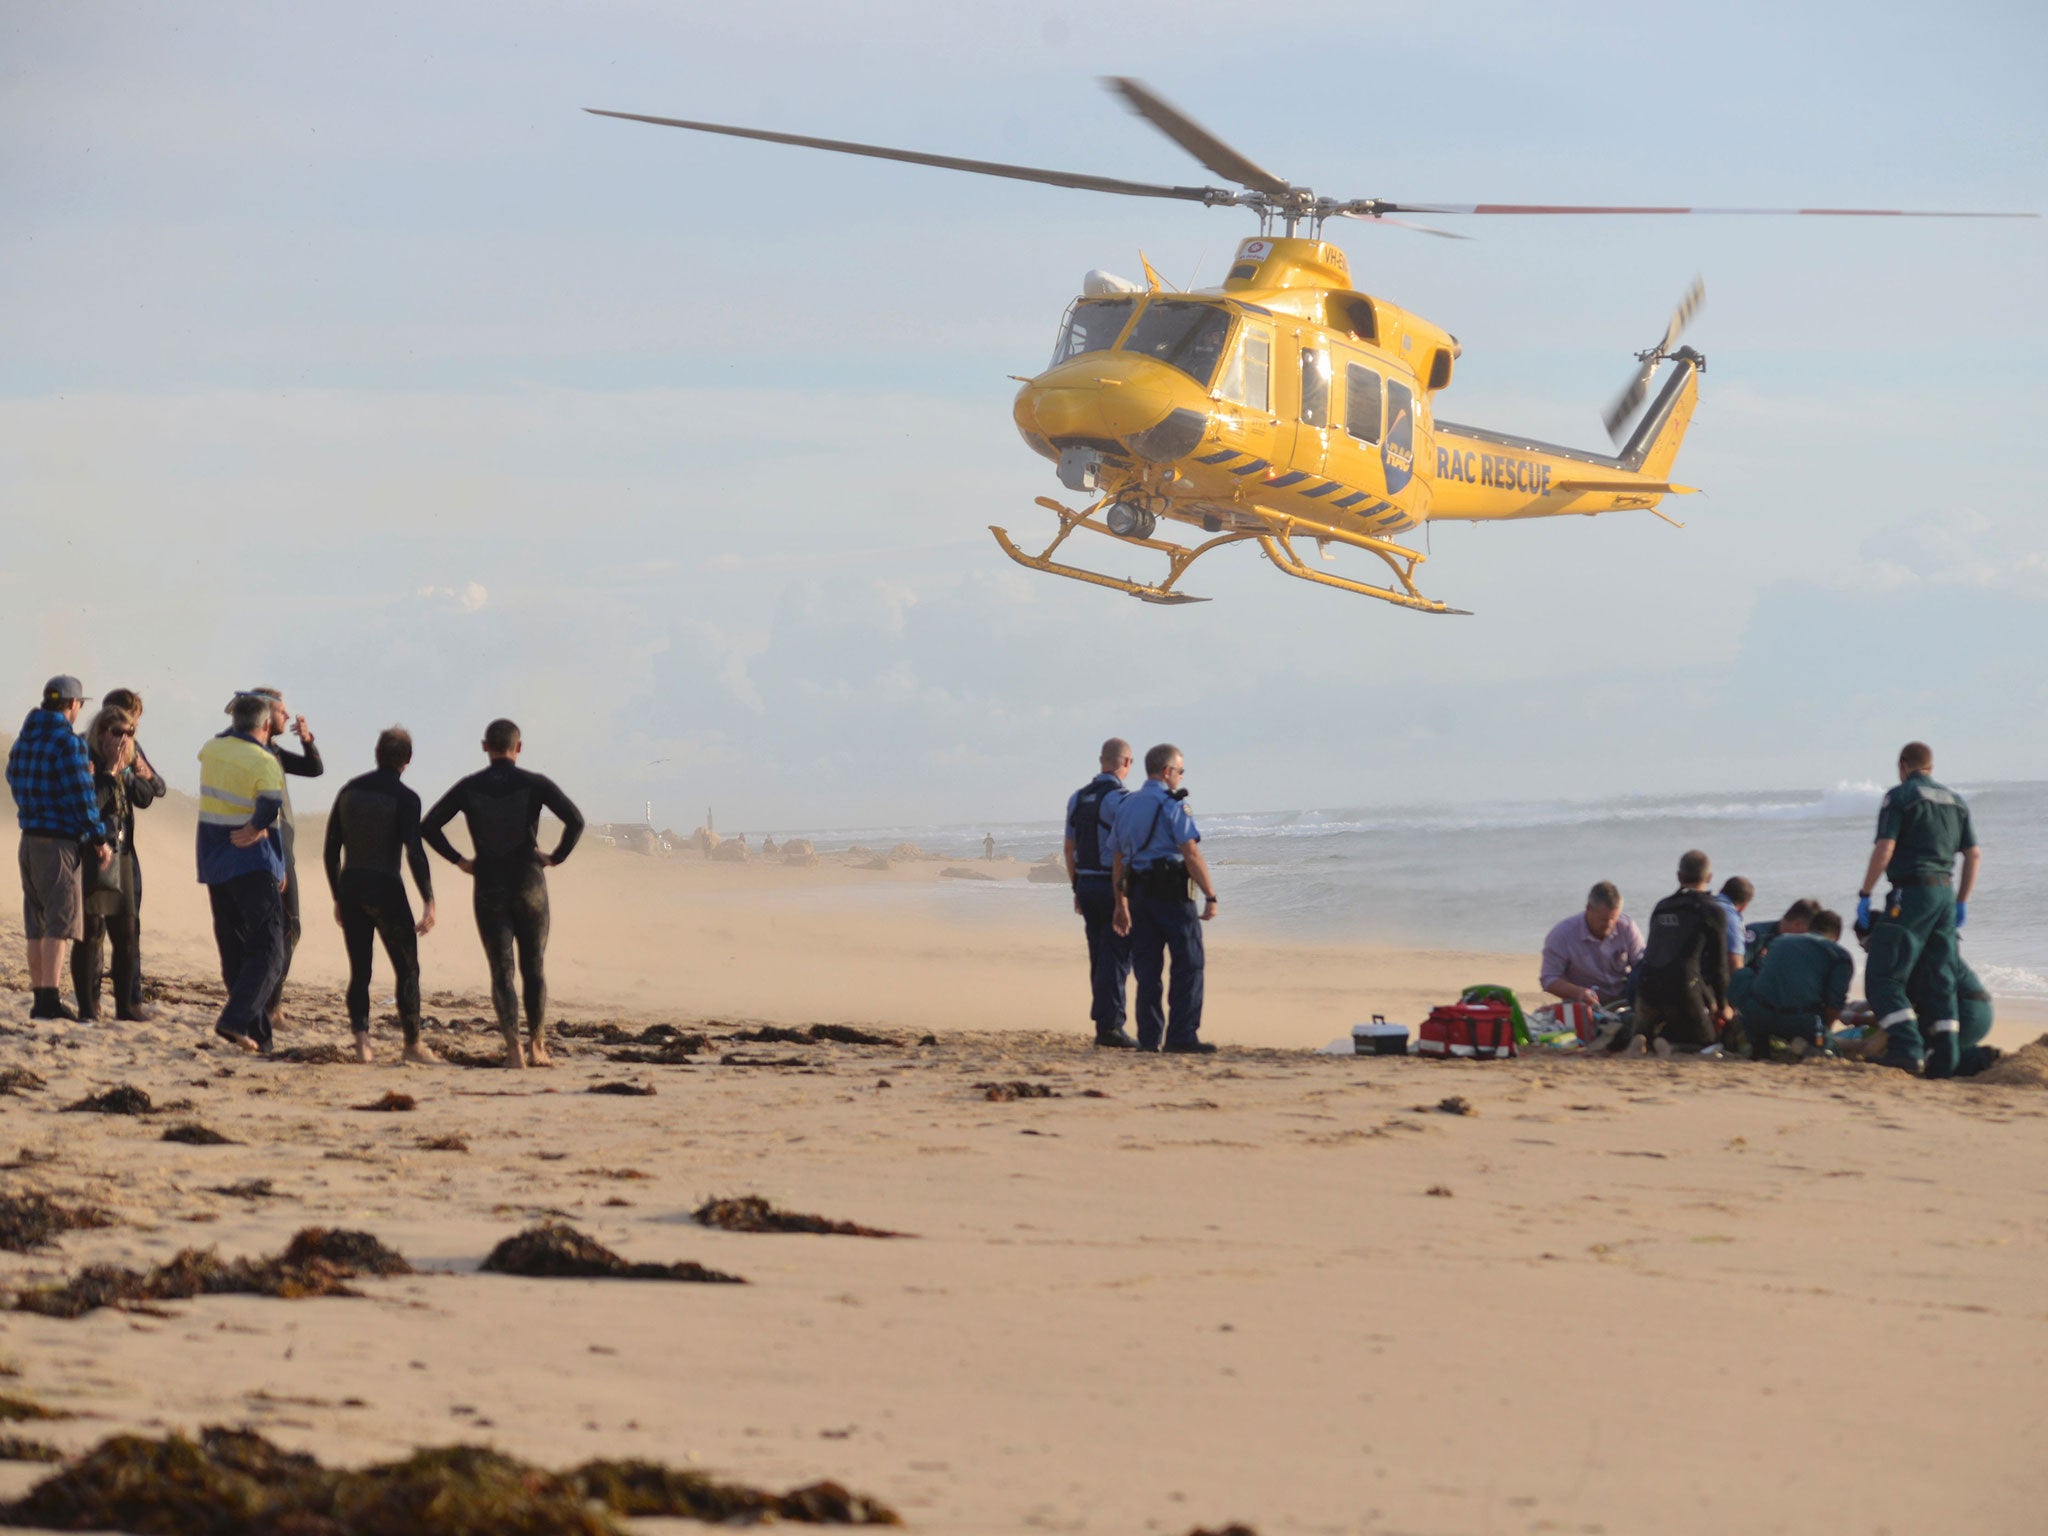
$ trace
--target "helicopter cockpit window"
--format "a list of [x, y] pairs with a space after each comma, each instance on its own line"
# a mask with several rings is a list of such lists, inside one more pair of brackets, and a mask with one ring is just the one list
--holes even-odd
[[1378, 372], [1354, 363], [1346, 366], [1345, 426], [1348, 433], [1355, 438], [1370, 443], [1378, 443], [1381, 432], [1382, 382]]
[[1151, 304], [1136, 324], [1123, 350], [1155, 356], [1190, 376], [1206, 389], [1215, 375], [1231, 325], [1231, 315], [1226, 309], [1202, 303], [1178, 301], [1157, 301]]
[[1260, 412], [1269, 410], [1270, 335], [1262, 328], [1248, 322], [1243, 328], [1239, 345], [1232, 350], [1217, 390], [1221, 397]]
[[1079, 355], [1113, 349], [1138, 302], [1133, 296], [1080, 301], [1071, 306], [1061, 331], [1052, 360], [1054, 366]]

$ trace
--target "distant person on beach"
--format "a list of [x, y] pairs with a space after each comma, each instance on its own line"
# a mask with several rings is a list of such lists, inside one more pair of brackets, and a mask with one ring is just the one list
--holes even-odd
[[122, 709], [103, 704], [87, 731], [86, 740], [93, 763], [95, 798], [114, 856], [104, 867], [95, 862], [83, 870], [83, 936], [70, 957], [79, 1020], [98, 1021], [103, 978], [102, 954], [110, 948], [115, 1016], [122, 1021], [149, 1022], [154, 1011], [131, 999], [137, 990], [136, 868], [133, 856], [133, 816], [127, 788], [134, 749], [134, 718]]
[[[404, 1060], [425, 1065], [441, 1059], [419, 1041], [422, 1011], [417, 938], [432, 931], [436, 917], [430, 865], [421, 840], [421, 800], [400, 778], [413, 756], [412, 737], [400, 726], [381, 731], [374, 748], [376, 769], [351, 780], [339, 791], [328, 820], [323, 863], [351, 970], [346, 997], [357, 1061], [372, 1062], [369, 1014], [373, 940], [380, 940], [394, 972]], [[401, 874], [401, 857], [411, 871], [424, 909], [416, 925]]]
[[1725, 881], [1716, 899], [1723, 909], [1730, 959], [1731, 970], [1740, 970], [1745, 964], [1747, 941], [1745, 913], [1755, 894], [1753, 883], [1744, 877], [1734, 876]]
[[200, 752], [200, 802], [196, 842], [198, 877], [208, 888], [215, 938], [228, 994], [214, 1032], [247, 1052], [269, 1052], [273, 1039], [272, 1006], [284, 961], [285, 925], [283, 894], [287, 881], [280, 823], [284, 809], [284, 768], [268, 748], [273, 727], [273, 700], [251, 692], [237, 696], [230, 705], [231, 729], [208, 741]]
[[[1198, 1038], [1203, 1004], [1205, 955], [1201, 924], [1214, 918], [1218, 904], [1213, 882], [1199, 847], [1201, 832], [1184, 807], [1184, 758], [1178, 747], [1163, 743], [1147, 751], [1145, 784], [1119, 807], [1112, 831], [1113, 932], [1130, 937], [1132, 965], [1137, 977], [1137, 1049], [1209, 1055], [1217, 1047]], [[1206, 903], [1198, 913], [1189, 891], [1190, 880], [1201, 889]], [[1165, 994], [1163, 975], [1167, 955], [1172, 959], [1170, 1000]]]
[[984, 839], [984, 861], [993, 861], [995, 856], [996, 842], [992, 833], [987, 833]]
[[1720, 1026], [1730, 1015], [1726, 998], [1731, 969], [1724, 910], [1708, 889], [1713, 875], [1707, 854], [1693, 849], [1682, 855], [1677, 872], [1679, 889], [1659, 902], [1652, 911], [1645, 951], [1636, 984], [1635, 1037], [1663, 1056], [1715, 1047]]
[[1780, 931], [1757, 968], [1739, 1008], [1743, 1027], [1756, 1060], [1770, 1060], [1778, 1043], [1795, 1059], [1820, 1050], [1826, 1043], [1827, 1029], [1839, 1020], [1853, 979], [1854, 959], [1841, 944], [1842, 920], [1838, 913], [1824, 910], [1812, 915], [1802, 932]]
[[[305, 715], [293, 715], [287, 708], [280, 690], [263, 686], [249, 691], [272, 702], [272, 715], [268, 748], [287, 776], [320, 777], [325, 767]], [[295, 855], [295, 821], [287, 785], [279, 825], [286, 877], [283, 893], [284, 927], [284, 950], [275, 990], [266, 1010], [273, 1029], [282, 1022], [282, 993], [302, 931], [299, 879]], [[303, 751], [293, 751], [282, 744], [287, 728], [301, 740]]]
[[[120, 709], [131, 716], [137, 734], [133, 742], [132, 762], [124, 774], [124, 787], [131, 812], [143, 811], [168, 793], [168, 785], [150, 762], [139, 740], [139, 732], [144, 711], [143, 698], [134, 689], [114, 688], [103, 698], [103, 706]], [[140, 910], [143, 892], [143, 874], [138, 851], [131, 838], [127, 852], [133, 879], [133, 903], [136, 921], [136, 962], [131, 993], [126, 1002], [131, 1011], [143, 1008], [143, 981], [140, 951]]]
[[1540, 983], [1545, 992], [1563, 999], [1598, 1007], [1617, 1005], [1627, 999], [1631, 973], [1644, 952], [1644, 937], [1633, 920], [1623, 914], [1623, 898], [1614, 883], [1601, 880], [1590, 889], [1584, 910], [1555, 924], [1546, 937], [1542, 952]]
[[1125, 1030], [1127, 983], [1131, 968], [1130, 937], [1115, 930], [1116, 902], [1112, 880], [1113, 862], [1112, 840], [1117, 811], [1129, 796], [1123, 786], [1133, 762], [1130, 745], [1118, 737], [1103, 742], [1099, 757], [1099, 773], [1068, 798], [1065, 822], [1064, 859], [1074, 898], [1074, 911], [1083, 918], [1089, 961], [1091, 1011], [1097, 1047], [1128, 1050], [1138, 1044]]
[[[1876, 837], [1859, 892], [1856, 926], [1869, 934], [1865, 981], [1867, 998], [1889, 1040], [1883, 1064], [1938, 1076], [1953, 1075], [1958, 1062], [1957, 939], [1982, 862], [1967, 806], [1962, 797], [1932, 779], [1933, 753], [1925, 743], [1909, 742], [1898, 758], [1899, 785], [1886, 793], [1879, 812]], [[1923, 997], [1934, 1017], [1927, 1031], [1920, 1026], [1910, 993], [1917, 974], [1924, 966]], [[1879, 875], [1888, 877], [1892, 887], [1882, 907], [1873, 911], [1872, 898]]]
[[27, 714], [7, 755], [6, 780], [16, 806], [20, 835], [19, 861], [24, 899], [24, 930], [33, 1001], [30, 1016], [34, 1020], [76, 1019], [60, 996], [68, 948], [84, 935], [83, 872], [88, 861], [104, 869], [114, 859], [106, 827], [99, 814], [89, 750], [73, 729], [85, 698], [79, 679], [67, 674], [48, 679], [39, 705]]
[[[434, 806], [420, 827], [424, 841], [474, 879], [474, 914], [491, 973], [494, 1008], [507, 1045], [506, 1067], [552, 1066], [546, 1040], [547, 993], [543, 966], [550, 918], [545, 870], [566, 860], [585, 828], [581, 812], [551, 780], [518, 767], [523, 738], [515, 722], [500, 718], [489, 724], [481, 746], [490, 760], [486, 768], [458, 782]], [[556, 815], [564, 829], [552, 853], [538, 851], [538, 824], [544, 809]], [[442, 830], [458, 812], [464, 816], [474, 854], [466, 858], [455, 849]], [[528, 1043], [522, 1052], [519, 1025], [522, 987]]]

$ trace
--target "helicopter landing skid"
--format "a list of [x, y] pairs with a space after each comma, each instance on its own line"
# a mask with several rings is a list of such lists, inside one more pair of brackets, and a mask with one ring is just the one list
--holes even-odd
[[[1017, 547], [1003, 528], [990, 524], [990, 530], [1005, 553], [1018, 563], [1035, 570], [1121, 591], [1153, 604], [1176, 605], [1210, 600], [1173, 589], [1192, 561], [1213, 548], [1263, 535], [1243, 532], [1224, 534], [1191, 548], [1165, 540], [1117, 534], [1092, 518], [1110, 499], [1105, 497], [1082, 512], [1074, 511], [1047, 497], [1038, 497], [1035, 503], [1055, 513], [1061, 520], [1061, 529], [1042, 553], [1032, 557]], [[1123, 544], [1157, 551], [1167, 556], [1170, 570], [1164, 580], [1154, 585], [1113, 577], [1057, 562], [1051, 558], [1072, 531], [1085, 528]]]
[[[1424, 554], [1386, 540], [1287, 517], [1271, 532], [1257, 535], [1263, 551], [1276, 567], [1292, 576], [1379, 599], [1411, 610], [1443, 615], [1470, 616], [1469, 611], [1451, 608], [1440, 601], [1424, 598], [1412, 580], [1416, 567], [1427, 558]], [[1400, 583], [1402, 591], [1376, 586], [1329, 574], [1308, 565], [1291, 544], [1291, 535], [1300, 532], [1322, 541], [1340, 542], [1381, 557]]]

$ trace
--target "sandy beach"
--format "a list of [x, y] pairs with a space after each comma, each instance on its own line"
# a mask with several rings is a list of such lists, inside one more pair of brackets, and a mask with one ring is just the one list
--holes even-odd
[[[5, 1026], [0, 1053], [48, 1085], [0, 1099], [6, 1186], [105, 1206], [118, 1223], [4, 1262], [10, 1285], [57, 1280], [86, 1263], [157, 1264], [188, 1245], [267, 1256], [308, 1225], [369, 1230], [423, 1273], [362, 1283], [365, 1299], [208, 1298], [66, 1320], [8, 1313], [0, 1323], [9, 1389], [78, 1417], [20, 1428], [73, 1451], [113, 1433], [240, 1423], [344, 1465], [477, 1440], [554, 1467], [592, 1456], [649, 1456], [778, 1488], [835, 1477], [932, 1532], [1195, 1530], [1242, 1520], [1259, 1531], [2036, 1531], [2048, 1483], [2035, 1452], [2048, 1344], [2040, 1281], [2048, 1233], [2048, 1096], [2038, 1087], [1921, 1084], [1865, 1066], [1538, 1059], [1479, 1065], [1323, 1057], [1310, 1051], [1369, 1010], [1405, 1019], [1470, 980], [1534, 987], [1534, 956], [1423, 954], [1212, 939], [1211, 1061], [1106, 1057], [1084, 1045], [1078, 940], [1055, 889], [1043, 919], [995, 921], [901, 891], [862, 901], [860, 883], [931, 884], [936, 867], [873, 872], [655, 861], [593, 845], [556, 874], [553, 969], [566, 1038], [549, 1073], [397, 1067], [395, 1029], [380, 1025], [378, 1067], [256, 1062], [213, 1046], [204, 914], [173, 812], [149, 823], [148, 957], [168, 1002], [150, 1026]], [[636, 1260], [693, 1260], [745, 1277], [745, 1287], [477, 1275], [494, 1243], [553, 1215]], [[426, 951], [431, 1039], [473, 1052], [493, 1044], [460, 876], [438, 867], [447, 909]], [[915, 1235], [894, 1240], [708, 1231], [688, 1215], [709, 1196], [738, 1195]], [[345, 1042], [335, 929], [309, 921], [285, 1045]], [[708, 1036], [688, 1066], [611, 1062], [596, 1027], [631, 1036], [659, 1024]], [[859, 1025], [888, 1044], [735, 1041], [741, 1023]], [[175, 1108], [142, 1117], [62, 1113], [62, 1105], [121, 1083]], [[166, 1145], [164, 1127], [194, 1119], [232, 1144]], [[983, 1084], [1022, 1082], [1052, 1095], [992, 1103]], [[22, 1491], [46, 1469], [5, 1464], [0, 1493]], [[394, 1090], [418, 1101], [404, 1114], [356, 1109]], [[656, 1090], [629, 1098], [585, 1091], [620, 1080]], [[265, 1199], [219, 1192], [268, 1178]]]

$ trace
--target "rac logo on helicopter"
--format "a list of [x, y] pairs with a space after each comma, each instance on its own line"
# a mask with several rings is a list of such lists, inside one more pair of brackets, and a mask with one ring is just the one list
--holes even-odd
[[1436, 478], [1440, 481], [1453, 480], [1540, 496], [1549, 493], [1552, 466], [1505, 455], [1453, 450], [1438, 446]]

